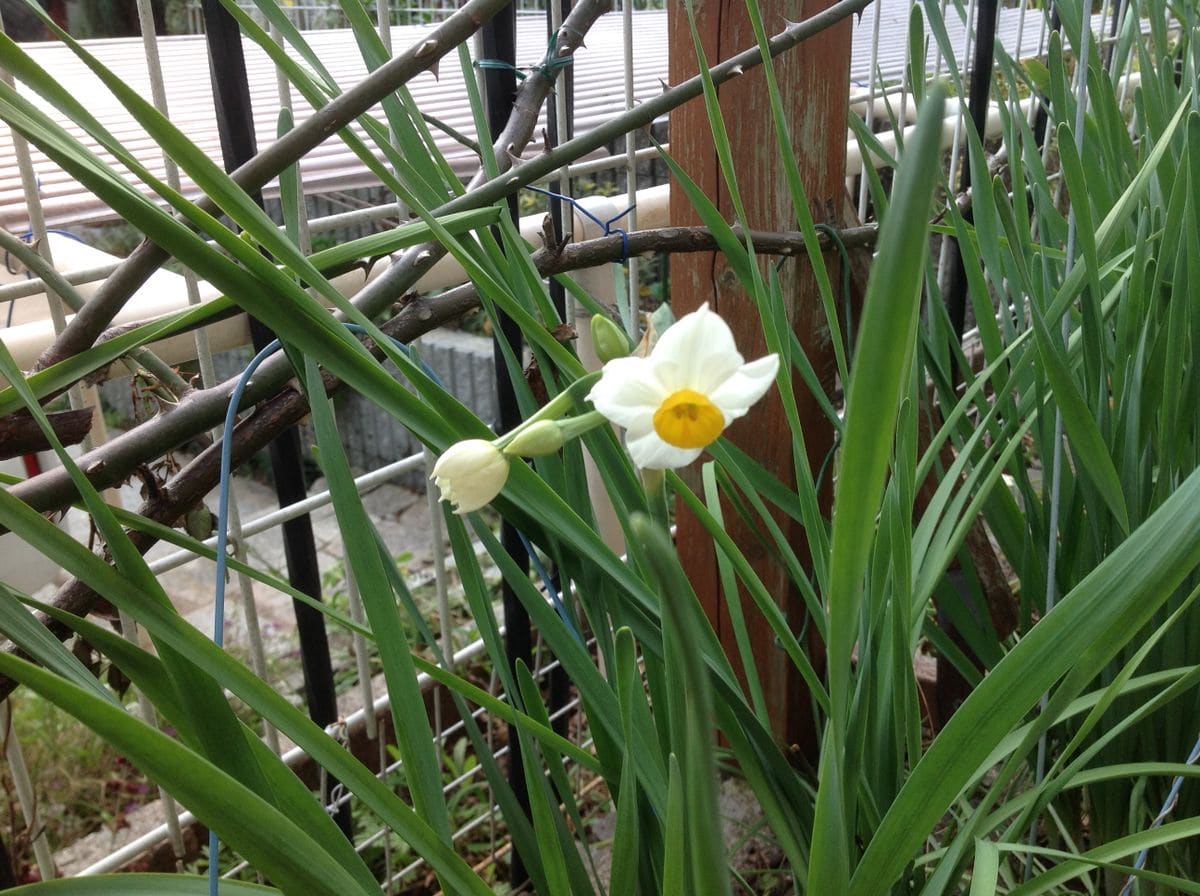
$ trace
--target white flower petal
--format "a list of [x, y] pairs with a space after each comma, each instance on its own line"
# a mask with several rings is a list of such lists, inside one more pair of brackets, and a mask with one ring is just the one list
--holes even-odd
[[456, 514], [464, 514], [477, 510], [491, 502], [503, 488], [509, 472], [509, 461], [493, 443], [479, 439], [469, 439], [452, 444], [440, 457], [434, 467], [431, 476], [440, 491], [442, 499], [451, 503]]
[[743, 366], [708, 395], [709, 399], [725, 414], [727, 425], [747, 412], [750, 406], [757, 402], [774, 383], [780, 360], [776, 354], [771, 354]]
[[703, 394], [709, 394], [716, 390], [727, 380], [738, 372], [744, 365], [744, 357], [735, 351], [709, 354], [701, 357], [690, 378], [690, 388]]
[[602, 376], [589, 392], [587, 398], [601, 414], [616, 424], [627, 427], [647, 415], [652, 415], [667, 394], [657, 377], [655, 367], [649, 360], [635, 357], [627, 357], [610, 360], [604, 367]]
[[[737, 351], [730, 328], [706, 304], [668, 328], [647, 358], [621, 358], [605, 364], [603, 375], [588, 395], [597, 411], [626, 430], [626, 446], [635, 464], [644, 469], [665, 469], [688, 465], [700, 455], [703, 448], [680, 448], [665, 441], [654, 428], [654, 416], [668, 398], [678, 391], [689, 390], [707, 398], [720, 412], [725, 426], [742, 415], [772, 386], [780, 362], [774, 354], [748, 364]], [[693, 443], [694, 437], [678, 440]]]
[[742, 356], [737, 352], [732, 333], [720, 316], [710, 311], [706, 302], [699, 309], [684, 316], [666, 330], [653, 349], [651, 361], [660, 364], [669, 360], [677, 365], [676, 375], [670, 378], [664, 373], [660, 378], [670, 389], [691, 388], [703, 392], [716, 385], [744, 362]]
[[670, 445], [658, 436], [651, 420], [647, 419], [638, 425], [627, 430], [626, 435], [626, 447], [635, 465], [642, 469], [670, 469], [686, 466], [699, 456], [702, 449], [685, 449]]
[[688, 371], [687, 366], [672, 358], [659, 357], [647, 359], [646, 363], [651, 375], [656, 383], [660, 384], [663, 398], [678, 390], [688, 386]]

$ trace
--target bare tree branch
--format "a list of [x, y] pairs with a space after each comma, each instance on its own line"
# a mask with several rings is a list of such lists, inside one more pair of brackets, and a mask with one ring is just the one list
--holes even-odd
[[[49, 443], [30, 414], [16, 413], [0, 418], [0, 460], [49, 449]], [[85, 407], [80, 409], [47, 414], [49, 421], [60, 442], [65, 445], [79, 444], [86, 436], [91, 426], [93, 407]]]
[[[326, 105], [232, 173], [233, 180], [247, 192], [253, 193], [320, 144], [419, 74], [435, 66], [443, 57], [476, 32], [481, 25], [507, 4], [508, 0], [469, 0], [464, 6], [431, 32], [425, 40], [397, 56]], [[169, 256], [155, 244], [146, 239], [106, 281], [38, 360], [38, 370], [89, 348], [129, 298]], [[198, 205], [210, 212], [216, 211], [216, 205], [203, 199]]]
[[[402, 56], [323, 109], [302, 126], [242, 167], [234, 176], [243, 188], [254, 190], [377, 101], [382, 72], [392, 72], [403, 83], [469, 35], [503, 0], [472, 0], [431, 39]], [[221, 421], [235, 381], [187, 394], [175, 408], [80, 458], [80, 466], [98, 488], [116, 484], [147, 460], [158, 457]], [[486, 206], [629, 131], [644, 125], [703, 92], [698, 76], [583, 135], [518, 166], [434, 210], [438, 214]], [[291, 372], [282, 358], [261, 368], [245, 395], [244, 404], [260, 403], [255, 413], [233, 432], [235, 458], [245, 458], [308, 412], [301, 393], [283, 386]], [[146, 242], [124, 263], [87, 307], [96, 306], [68, 337], [66, 331], [40, 361], [43, 365], [91, 346], [126, 299], [166, 257], [158, 248]], [[140, 511], [146, 516], [170, 524], [190, 508], [216, 483], [219, 467], [216, 448], [211, 446], [179, 472]], [[387, 272], [363, 290], [354, 302], [372, 317], [404, 295], [446, 250], [439, 244], [410, 248]], [[416, 298], [406, 303], [386, 328], [405, 342], [477, 306], [473, 288], [467, 286], [433, 299]], [[496, 140], [497, 156], [503, 172], [528, 143], [541, 105], [553, 84], [549, 76], [526, 79], [505, 131]], [[540, 250], [533, 259], [548, 274], [619, 259], [626, 249], [618, 235], [568, 247]], [[710, 235], [695, 228], [668, 228], [631, 234], [628, 249], [633, 254], [655, 251], [709, 251], [717, 247]], [[78, 498], [68, 476], [59, 468], [13, 487], [12, 494], [41, 511], [61, 507]], [[845, 0], [822, 13], [787, 28], [768, 42], [771, 57], [866, 7], [869, 0]], [[564, 25], [558, 44], [560, 53], [573, 52], [608, 0], [594, 0], [578, 5]], [[712, 68], [712, 78], [718, 85], [763, 62], [756, 46]], [[802, 254], [803, 242], [798, 234], [753, 234], [758, 251], [790, 255]], [[77, 580], [62, 588], [55, 604], [85, 614], [97, 596]], [[868, 242], [874, 238], [869, 227], [845, 240]], [[134, 543], [146, 551], [154, 539], [138, 535]], [[456, 19], [463, 33], [455, 39], [446, 29]], [[0, 696], [11, 691], [12, 683], [0, 681]], [[409, 74], [400, 62], [415, 66]], [[358, 108], [349, 96], [365, 104]]]
[[[209, 388], [188, 392], [171, 411], [157, 416], [83, 455], [77, 462], [95, 486], [102, 489], [121, 483], [137, 468], [221, 423], [236, 381], [232, 379]], [[408, 298], [399, 312], [384, 329], [406, 342], [478, 308], [478, 298], [470, 283], [433, 298]], [[620, 260], [623, 248], [619, 234], [565, 246], [561, 250], [539, 249], [532, 258], [540, 273], [548, 275]], [[668, 228], [629, 233], [629, 253], [713, 251], [717, 243], [704, 228]], [[11, 487], [11, 493], [40, 512], [59, 510], [78, 498], [73, 484], [63, 468], [57, 467]], [[261, 366], [244, 394], [243, 408], [266, 400], [277, 401], [282, 386], [292, 374], [283, 357], [275, 375], [266, 375], [269, 363]], [[751, 232], [756, 249], [765, 254], [802, 255], [805, 247], [800, 233]], [[841, 232], [845, 245], [863, 245], [874, 241], [875, 227], [866, 225]], [[302, 417], [308, 410], [297, 408], [294, 419]], [[822, 246], [827, 248], [830, 240], [822, 233]]]
[[[507, 139], [514, 120], [496, 142], [501, 176], [475, 186], [463, 195], [435, 209], [435, 215], [487, 206], [629, 132], [649, 125], [659, 117], [703, 93], [703, 79], [697, 75], [624, 113], [617, 115], [595, 128], [506, 171], [513, 156], [518, 154], [528, 140]], [[388, 304], [409, 291], [429, 267], [447, 251], [436, 242], [410, 249], [383, 275], [371, 283], [354, 301], [369, 316], [382, 311]], [[843, 0], [802, 22], [792, 23], [768, 41], [769, 55], [775, 57], [865, 8], [872, 0]], [[710, 70], [711, 79], [718, 85], [762, 64], [762, 55], [756, 45], [714, 66]], [[573, 39], [570, 17], [561, 32], [566, 39]], [[523, 93], [518, 99], [518, 110], [522, 107]], [[545, 82], [543, 78], [524, 81]]]
[[[212, 444], [187, 464], [138, 509], [140, 515], [171, 526], [216, 486], [220, 469], [220, 446]], [[254, 414], [238, 424], [232, 435], [232, 459], [235, 468], [274, 439], [281, 431], [299, 422], [310, 410], [301, 392], [288, 387], [257, 406]], [[406, 343], [479, 307], [479, 299], [472, 284], [466, 284], [433, 297], [411, 296], [397, 314], [383, 326], [385, 333]], [[624, 250], [619, 234], [557, 248], [544, 248], [535, 252], [532, 259], [540, 272], [549, 275], [621, 260]], [[672, 227], [629, 233], [629, 253], [713, 251], [718, 248], [712, 235], [703, 227]], [[84, 582], [73, 578], [53, 598], [53, 605], [76, 615], [86, 615], [101, 597]], [[752, 240], [760, 253], [787, 256], [803, 256], [805, 246], [802, 234], [751, 231]], [[872, 244], [878, 232], [875, 226], [860, 226], [840, 232], [840, 240], [848, 247]], [[122, 464], [99, 457], [91, 465], [100, 464], [96, 474], [102, 481], [131, 460], [123, 457]], [[142, 532], [131, 532], [131, 540], [143, 554], [156, 540]], [[11, 693], [16, 683], [0, 676], [0, 700]], [[342, 385], [334, 377], [324, 375], [326, 390], [332, 393]], [[48, 627], [60, 637], [67, 637], [71, 632], [47, 621]], [[173, 419], [171, 414], [146, 423], [133, 432]], [[832, 241], [824, 232], [820, 236], [823, 250], [831, 248]], [[188, 396], [194, 398], [213, 392], [212, 388]], [[218, 404], [217, 413], [224, 414], [225, 404]], [[105, 452], [114, 441], [92, 453]], [[158, 455], [146, 454], [140, 464]], [[211, 428], [215, 419], [196, 432]]]
[[[698, 75], [592, 130], [510, 170], [511, 158], [524, 150], [552, 82], [548, 76], [528, 78], [522, 83], [512, 117], [494, 146], [502, 174], [489, 182], [472, 183], [473, 189], [431, 211], [436, 215], [486, 206], [632, 130], [649, 125], [654, 119], [702, 93], [704, 83]], [[406, 52], [325, 107], [232, 174], [235, 182], [252, 192], [366, 110], [387, 93], [429, 67], [503, 5], [502, 0], [472, 0], [419, 46]], [[161, 249], [148, 242], [142, 244], [110, 278], [39, 361], [40, 368], [89, 348], [127, 299], [166, 258]], [[370, 317], [406, 293], [446, 250], [437, 243], [410, 249], [397, 264], [356, 298], [356, 304]], [[772, 58], [866, 7], [871, 0], [845, 0], [802, 22], [792, 23], [767, 42]], [[609, 0], [589, 0], [575, 7], [564, 23], [556, 45], [561, 56], [574, 52], [598, 15], [609, 7]], [[762, 63], [762, 54], [754, 46], [711, 68], [711, 78], [719, 85]]]

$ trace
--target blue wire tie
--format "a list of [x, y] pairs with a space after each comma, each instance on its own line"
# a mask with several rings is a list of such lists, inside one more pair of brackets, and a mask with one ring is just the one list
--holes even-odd
[[625, 229], [611, 226], [616, 222], [627, 215], [637, 207], [635, 203], [616, 215], [606, 220], [602, 220], [588, 210], [575, 199], [555, 192], [532, 186], [527, 186], [526, 189], [560, 200], [569, 204], [583, 216], [601, 228], [603, 237], [619, 233], [622, 238], [622, 252], [621, 261], [622, 265], [628, 265], [628, 234]]
[[504, 60], [494, 59], [479, 59], [474, 62], [474, 66], [481, 69], [492, 69], [509, 71], [513, 72], [518, 80], [524, 80], [527, 76], [524, 71], [512, 64]]

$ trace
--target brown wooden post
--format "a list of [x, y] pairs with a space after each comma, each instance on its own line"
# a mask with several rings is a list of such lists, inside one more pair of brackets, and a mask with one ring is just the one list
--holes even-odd
[[[844, 199], [851, 23], [847, 19], [775, 60], [775, 70], [814, 220], [839, 225]], [[777, 148], [762, 70], [754, 69], [719, 88], [720, 101], [733, 148], [739, 190], [752, 228], [795, 229], [796, 221]], [[682, 254], [671, 257], [671, 290], [674, 312], [680, 316], [706, 301], [729, 322], [742, 353], [750, 360], [766, 353], [755, 309], [722, 254]], [[808, 695], [799, 676], [758, 613], [747, 616], [755, 657], [777, 738], [813, 757], [816, 743]], [[670, 152], [732, 221], [733, 211], [719, 168], [703, 103], [697, 99], [673, 112], [670, 119]], [[835, 372], [828, 330], [810, 265], [806, 259], [788, 261], [780, 274], [794, 329], [816, 370], [830, 386]], [[736, 665], [737, 652], [711, 544], [695, 518], [681, 510], [678, 519], [679, 552], [713, 624]], [[773, 392], [726, 434], [783, 482], [794, 482], [791, 441], [778, 397]], [[756, 43], [743, 0], [696, 0], [697, 27], [711, 65]], [[755, 532], [745, 528], [731, 511], [725, 515], [730, 532], [772, 594], [776, 596], [795, 631], [803, 629], [805, 608], [801, 599]], [[698, 71], [686, 10], [678, 1], [670, 5], [670, 84], [678, 83]], [[832, 428], [798, 377], [794, 378], [812, 469], [819, 469], [832, 445]], [[786, 20], [801, 20], [833, 4], [832, 0], [759, 0], [768, 33], [779, 30]], [[701, 223], [681, 190], [671, 193], [671, 222], [676, 225]], [[802, 527], [780, 519], [802, 558], [806, 541]], [[829, 493], [827, 474], [823, 498], [828, 513]]]

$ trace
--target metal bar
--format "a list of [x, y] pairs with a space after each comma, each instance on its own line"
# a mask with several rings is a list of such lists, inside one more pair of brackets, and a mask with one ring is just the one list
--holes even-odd
[[[243, 537], [248, 538], [331, 503], [331, 493], [327, 490], [308, 496], [303, 500], [255, 518], [245, 524], [242, 528]], [[418, 469], [423, 461], [419, 453], [357, 477], [354, 481], [361, 494], [404, 473]], [[167, 555], [150, 563], [150, 570], [157, 574], [183, 565], [198, 558], [196, 554], [188, 550], [181, 550]], [[204, 546], [214, 547], [217, 539], [213, 536], [203, 541]]]
[[[986, 131], [987, 117], [990, 106], [990, 89], [993, 75], [995, 39], [999, 6], [998, 0], [978, 0], [975, 48], [969, 91], [968, 111], [976, 132], [982, 140]], [[956, 336], [960, 342], [964, 333], [967, 298], [967, 278], [961, 254], [956, 246], [949, 261], [952, 266], [950, 284], [946, 299], [948, 314]], [[962, 168], [961, 192], [969, 192], [972, 182], [972, 170], [968, 160]], [[967, 224], [973, 224], [973, 211], [969, 207], [964, 214]]]
[[[483, 57], [502, 63], [504, 67], [487, 68], [484, 72], [488, 126], [490, 133], [496, 135], [503, 132], [513, 108], [516, 96], [516, 25], [515, 6], [511, 3], [485, 24], [481, 31]], [[516, 322], [506, 315], [501, 314], [494, 339], [494, 360], [497, 384], [498, 430], [503, 433], [521, 421], [514, 383], [509, 375], [502, 340], [518, 360], [522, 354], [522, 334]], [[532, 645], [530, 619], [511, 585], [504, 581], [502, 595], [505, 624], [506, 661], [514, 671], [518, 660], [530, 664]], [[529, 815], [529, 795], [521, 761], [517, 726], [510, 724], [508, 733], [513, 752], [508, 769], [509, 782], [521, 810]], [[528, 567], [528, 557], [516, 527], [506, 520], [501, 523], [500, 539], [504, 549], [522, 569]], [[520, 856], [514, 852], [510, 872], [512, 889], [518, 889], [528, 881], [528, 874]], [[514, 194], [509, 197], [508, 207], [514, 222], [518, 221], [517, 198]]]

